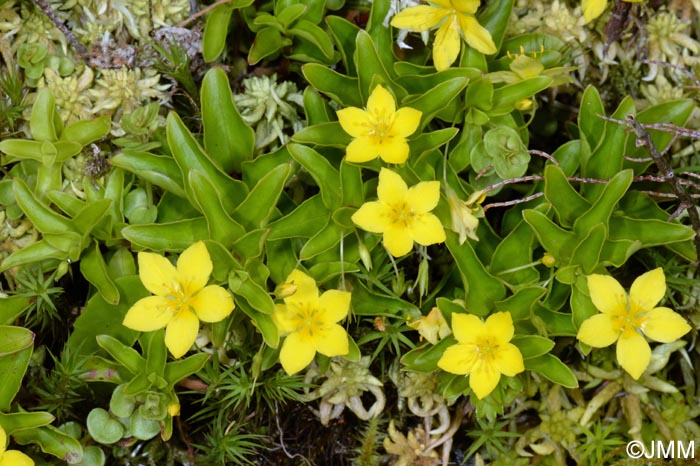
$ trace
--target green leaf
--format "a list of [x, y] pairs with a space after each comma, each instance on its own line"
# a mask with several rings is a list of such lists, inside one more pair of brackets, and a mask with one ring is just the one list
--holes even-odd
[[325, 207], [321, 194], [316, 194], [307, 199], [289, 214], [269, 224], [270, 232], [269, 240], [275, 240], [287, 238], [304, 237], [308, 238], [312, 236], [327, 225], [330, 219], [331, 212]]
[[320, 254], [336, 246], [347, 233], [346, 229], [340, 226], [335, 222], [331, 221], [322, 229], [305, 243], [300, 252], [299, 255], [300, 260], [307, 260]]
[[286, 164], [275, 167], [262, 178], [257, 183], [251, 190], [231, 216], [237, 220], [247, 229], [249, 230], [266, 226], [275, 209], [286, 183], [291, 173], [291, 164]]
[[344, 107], [364, 107], [364, 101], [358, 90], [359, 83], [358, 78], [354, 78], [343, 75], [321, 64], [308, 63], [302, 66], [302, 73], [304, 77], [309, 83], [313, 87], [320, 92], [327, 95], [332, 99]]
[[[513, 284], [519, 285], [530, 284], [539, 280], [539, 273], [534, 266], [525, 268], [519, 267], [525, 267], [533, 262], [532, 255], [534, 234], [532, 229], [525, 221], [521, 221], [499, 244], [493, 254], [490, 267], [490, 272], [495, 275]], [[521, 268], [518, 270], [510, 271], [510, 270]]]
[[0, 272], [5, 271], [13, 267], [26, 264], [43, 261], [51, 259], [63, 260], [67, 259], [67, 252], [59, 249], [50, 244], [47, 240], [40, 240], [14, 252], [3, 260], [0, 266]]
[[443, 109], [455, 98], [459, 95], [469, 82], [468, 78], [455, 78], [443, 82], [439, 84], [432, 89], [418, 96], [410, 96], [402, 101], [402, 106], [416, 109], [422, 111], [421, 124], [419, 129], [424, 127], [439, 112]]
[[70, 221], [66, 218], [58, 214], [38, 199], [28, 187], [24, 180], [16, 177], [13, 181], [13, 192], [18, 204], [26, 216], [39, 231], [43, 233], [60, 233], [68, 231], [74, 231]]
[[580, 131], [592, 149], [596, 149], [599, 143], [605, 135], [606, 123], [600, 116], [606, 115], [603, 103], [598, 92], [597, 88], [591, 85], [586, 88], [582, 97], [578, 118], [578, 125]]
[[0, 337], [7, 339], [2, 345], [0, 349], [3, 353], [0, 357], [0, 380], [2, 380], [2, 384], [0, 384], [0, 412], [9, 412], [13, 400], [22, 385], [22, 380], [29, 364], [33, 350], [34, 334], [30, 331], [21, 327], [5, 326], [0, 326]]
[[205, 61], [210, 62], [216, 59], [222, 53], [226, 43], [226, 37], [228, 32], [228, 28], [233, 10], [230, 4], [226, 3], [220, 5], [212, 10], [207, 16], [202, 41], [202, 54]]
[[329, 15], [325, 18], [331, 34], [336, 44], [341, 57], [343, 68], [347, 71], [350, 76], [357, 76], [357, 71], [353, 58], [355, 51], [355, 43], [356, 37], [360, 29], [354, 24], [341, 17]]
[[511, 341], [511, 343], [518, 347], [522, 354], [524, 360], [539, 357], [549, 352], [555, 345], [554, 341], [544, 337], [535, 335], [525, 335], [523, 336], [515, 336]]
[[210, 237], [206, 219], [203, 217], [156, 224], [134, 225], [128, 226], [121, 231], [124, 238], [138, 246], [156, 251], [173, 251], [178, 252], [182, 251], [197, 241], [207, 239]]
[[460, 245], [455, 233], [448, 230], [446, 244], [459, 269], [466, 292], [466, 307], [472, 313], [478, 316], [486, 316], [493, 308], [494, 302], [502, 300], [505, 296], [506, 290], [502, 282], [486, 271], [484, 266], [476, 255], [469, 241]]
[[106, 334], [96, 335], [96, 341], [99, 346], [110, 354], [114, 359], [117, 362], [126, 368], [131, 374], [136, 374], [144, 370], [146, 366], [146, 360], [134, 349], [130, 346], [126, 345], [116, 338]]
[[33, 139], [37, 141], [57, 141], [62, 130], [62, 121], [59, 114], [56, 110], [54, 97], [48, 88], [43, 88], [37, 94], [33, 105], [29, 124]]
[[105, 300], [107, 302], [114, 305], [118, 304], [120, 297], [118, 289], [109, 275], [107, 267], [97, 242], [95, 242], [94, 248], [89, 248], [82, 257], [80, 263], [80, 269], [81, 273], [92, 285], [96, 287], [98, 291]]
[[267, 58], [279, 52], [282, 48], [290, 43], [289, 39], [284, 39], [279, 31], [273, 27], [264, 27], [258, 31], [248, 55], [248, 65], [254, 65], [261, 61], [262, 59]]
[[13, 323], [17, 318], [20, 315], [33, 303], [34, 298], [22, 296], [10, 296], [0, 298], [0, 325], [8, 325]]
[[125, 149], [120, 153], [111, 157], [110, 164], [128, 171], [153, 184], [180, 197], [185, 198], [186, 196], [183, 185], [183, 176], [177, 163], [170, 157], [157, 155], [146, 152], [138, 152]]
[[523, 218], [533, 229], [540, 243], [545, 249], [557, 259], [567, 264], [571, 254], [577, 242], [577, 237], [571, 232], [563, 229], [550, 220], [545, 214], [533, 209], [528, 209], [523, 211]]
[[446, 349], [451, 346], [457, 343], [454, 337], [450, 335], [440, 341], [435, 345], [425, 344], [406, 353], [401, 357], [401, 362], [407, 370], [422, 372], [431, 372], [438, 369], [437, 364]]
[[352, 139], [342, 128], [337, 120], [318, 124], [304, 128], [294, 134], [291, 141], [303, 144], [335, 147], [345, 149]]
[[354, 55], [354, 59], [358, 73], [360, 94], [363, 102], [367, 100], [372, 90], [372, 86], [375, 81], [393, 90], [398, 101], [402, 101], [406, 95], [406, 91], [393, 83], [392, 77], [382, 62], [371, 36], [367, 32], [360, 30], [357, 35], [356, 40], [356, 47]]
[[578, 387], [578, 380], [571, 370], [560, 360], [556, 357], [550, 354], [545, 354], [535, 358], [526, 359], [524, 363], [527, 370], [535, 371], [551, 381], [567, 388], [574, 388]]
[[494, 303], [496, 311], [510, 312], [514, 321], [529, 319], [533, 314], [534, 306], [545, 294], [547, 290], [540, 286], [529, 286], [517, 290], [514, 294], [503, 300]]
[[148, 291], [142, 286], [138, 276], [127, 276], [115, 279], [114, 282], [122, 298], [118, 305], [108, 304], [100, 294], [93, 295], [88, 301], [85, 308], [75, 322], [73, 331], [68, 339], [67, 346], [72, 353], [78, 355], [91, 355], [101, 349], [96, 340], [96, 335], [108, 335], [120, 341], [125, 345], [130, 346], [136, 341], [137, 332], [122, 325], [123, 320], [130, 307], [138, 300], [149, 295]]
[[79, 441], [69, 435], [64, 433], [52, 426], [43, 426], [38, 428], [19, 431], [14, 434], [14, 440], [21, 445], [36, 444], [40, 447], [42, 452], [50, 454], [64, 461], [69, 464], [80, 464], [83, 460], [83, 448]]
[[594, 226], [600, 224], [607, 225], [609, 218], [617, 204], [631, 184], [633, 177], [633, 171], [628, 169], [618, 173], [605, 185], [602, 191], [591, 207], [587, 211], [580, 213], [573, 226], [573, 230], [579, 235], [587, 234]]
[[229, 287], [234, 295], [239, 296], [245, 299], [255, 311], [270, 315], [274, 312], [274, 302], [265, 288], [254, 281], [246, 271], [239, 270], [235, 270], [230, 273], [228, 281]]
[[55, 420], [54, 416], [47, 412], [29, 412], [19, 411], [21, 412], [5, 413], [0, 412], [0, 426], [4, 429], [6, 434], [14, 436], [18, 431], [27, 430], [32, 430], [38, 427], [45, 426], [49, 424]]
[[273, 321], [270, 314], [265, 314], [254, 309], [245, 301], [244, 303], [239, 301], [237, 305], [239, 309], [243, 311], [251, 320], [254, 325], [261, 333], [266, 344], [272, 348], [277, 348], [279, 344], [279, 338], [280, 338], [278, 330]]
[[607, 229], [604, 223], [593, 225], [583, 240], [577, 246], [572, 255], [570, 263], [573, 265], [579, 265], [585, 274], [589, 274], [593, 273], [598, 264], [602, 249], [607, 236]]
[[207, 222], [208, 229], [211, 239], [222, 243], [225, 247], [229, 247], [240, 237], [245, 233], [245, 228], [230, 217], [224, 208], [221, 201], [222, 194], [216, 190], [215, 186], [199, 170], [192, 170], [189, 174], [189, 183], [192, 187], [192, 191], [199, 210], [203, 212]]
[[85, 146], [100, 139], [108, 134], [111, 127], [111, 118], [106, 115], [90, 120], [80, 120], [73, 123], [66, 127], [61, 135], [61, 140], [76, 142], [81, 146]]
[[202, 118], [204, 129], [204, 143], [207, 153], [216, 155], [215, 161], [225, 173], [241, 172], [241, 163], [253, 158], [255, 138], [254, 130], [248, 126], [239, 113], [235, 105], [227, 76], [221, 68], [212, 68], [203, 78], [201, 92]]
[[486, 4], [486, 8], [478, 15], [478, 20], [481, 25], [490, 31], [491, 35], [496, 47], [500, 49], [510, 17], [511, 11], [515, 0], [497, 0]]
[[185, 183], [190, 170], [199, 170], [214, 186], [222, 195], [222, 202], [226, 211], [232, 211], [243, 199], [248, 192], [245, 184], [230, 177], [215, 165], [197, 142], [176, 113], [172, 112], [167, 117], [166, 129], [168, 144], [183, 176], [183, 184], [188, 197], [194, 202], [192, 187]]
[[581, 196], [569, 183], [564, 172], [560, 167], [553, 165], [547, 165], [545, 168], [545, 187], [544, 191], [546, 200], [551, 204], [557, 215], [557, 219], [562, 226], [570, 228], [578, 217], [590, 209], [591, 203]]
[[294, 143], [288, 144], [288, 149], [293, 158], [309, 172], [316, 182], [320, 189], [324, 204], [329, 209], [333, 209], [339, 207], [342, 201], [342, 196], [340, 184], [340, 178], [338, 170], [334, 168], [326, 158], [314, 150], [305, 146]]
[[170, 388], [173, 388], [176, 383], [185, 378], [197, 372], [203, 368], [209, 358], [208, 353], [197, 353], [186, 358], [170, 362], [165, 367], [165, 371], [164, 376], [167, 381]]
[[294, 36], [304, 39], [318, 48], [327, 60], [332, 60], [334, 56], [334, 49], [331, 40], [326, 32], [320, 27], [305, 19], [300, 19], [295, 25], [295, 26], [287, 31], [288, 34]]

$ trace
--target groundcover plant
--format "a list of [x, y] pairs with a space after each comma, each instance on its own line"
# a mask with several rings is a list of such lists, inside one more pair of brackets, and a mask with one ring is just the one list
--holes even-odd
[[511, 0], [133, 0], [0, 0], [0, 466], [53, 465], [526, 465], [690, 464], [700, 458], [699, 256], [700, 140], [700, 5], [697, 1]]

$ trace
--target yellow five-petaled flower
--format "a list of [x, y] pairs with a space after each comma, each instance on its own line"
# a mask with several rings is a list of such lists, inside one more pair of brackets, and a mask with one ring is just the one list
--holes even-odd
[[585, 320], [579, 328], [577, 337], [581, 342], [596, 348], [605, 347], [617, 342], [616, 350], [618, 362], [634, 379], [638, 379], [649, 365], [651, 354], [651, 349], [644, 335], [656, 341], [664, 343], [674, 342], [692, 329], [685, 320], [671, 309], [664, 307], [655, 307], [663, 297], [666, 291], [665, 276], [661, 268], [657, 268], [638, 277], [633, 283], [628, 296], [617, 280], [607, 275], [594, 274], [587, 277], [589, 293], [594, 306], [602, 312]]
[[178, 358], [184, 355], [194, 344], [199, 330], [199, 321], [208, 322], [219, 322], [230, 314], [234, 308], [234, 302], [229, 292], [218, 285], [206, 286], [212, 271], [213, 265], [205, 244], [199, 241], [185, 250], [180, 256], [175, 267], [164, 257], [158, 254], [143, 252], [138, 253], [139, 275], [145, 288], [155, 295], [144, 298], [136, 302], [129, 310], [124, 318], [123, 325], [136, 331], [154, 331], [166, 327], [165, 344], [173, 357]]
[[507, 312], [497, 312], [488, 317], [485, 322], [472, 314], [452, 314], [452, 328], [454, 336], [458, 343], [447, 348], [438, 362], [438, 367], [450, 373], [469, 375], [469, 385], [478, 398], [482, 399], [491, 393], [500, 381], [501, 374], [508, 376], [514, 376], [525, 370], [522, 354], [518, 348], [510, 342], [514, 334], [514, 329], [511, 314]]
[[329, 290], [320, 295], [314, 279], [296, 269], [287, 277], [285, 289], [289, 291], [283, 300], [285, 304], [276, 304], [272, 319], [282, 334], [287, 334], [280, 351], [280, 361], [284, 370], [290, 375], [298, 372], [308, 366], [317, 352], [329, 357], [346, 355], [349, 351], [349, 340], [345, 329], [337, 323], [348, 315], [351, 297], [351, 293], [337, 290]]
[[383, 242], [386, 249], [395, 257], [400, 257], [411, 251], [414, 241], [425, 246], [445, 241], [445, 233], [442, 225], [436, 216], [429, 212], [437, 206], [440, 196], [440, 181], [420, 182], [409, 189], [401, 176], [390, 170], [382, 168], [379, 174], [379, 181], [377, 189], [378, 201], [365, 202], [351, 217], [353, 222], [361, 228], [372, 233], [383, 233]]
[[433, 59], [435, 67], [438, 71], [446, 69], [456, 60], [461, 48], [460, 33], [469, 45], [483, 54], [493, 54], [498, 51], [489, 31], [481, 25], [474, 16], [480, 4], [480, 0], [430, 0], [429, 5], [421, 5], [405, 9], [393, 17], [390, 24], [394, 27], [415, 32], [423, 32], [438, 26], [433, 47]]
[[0, 466], [34, 466], [34, 461], [22, 452], [15, 450], [6, 450], [7, 438], [5, 430], [0, 425]]
[[406, 161], [409, 155], [409, 148], [406, 138], [415, 132], [419, 125], [422, 113], [418, 110], [408, 107], [404, 107], [397, 110], [395, 100], [391, 93], [381, 85], [377, 85], [369, 96], [366, 110], [355, 107], [348, 107], [337, 112], [339, 122], [344, 131], [354, 138], [347, 148], [346, 153], [347, 162], [360, 163], [370, 161], [378, 156], [385, 162], [398, 164]]

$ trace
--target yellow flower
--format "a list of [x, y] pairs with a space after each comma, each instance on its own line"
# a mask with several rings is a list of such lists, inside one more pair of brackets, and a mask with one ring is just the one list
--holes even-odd
[[369, 96], [366, 110], [355, 107], [348, 107], [337, 112], [339, 122], [344, 131], [354, 138], [347, 148], [346, 157], [347, 162], [361, 163], [369, 161], [379, 156], [384, 162], [400, 164], [406, 161], [409, 154], [409, 148], [406, 138], [415, 132], [418, 127], [422, 113], [418, 110], [408, 107], [401, 108], [397, 111], [395, 100], [391, 93], [378, 84]]
[[206, 286], [212, 271], [213, 266], [207, 249], [203, 242], [199, 241], [188, 248], [179, 256], [176, 269], [164, 256], [152, 253], [142, 252], [138, 253], [139, 276], [146, 289], [155, 295], [141, 299], [131, 307], [124, 318], [123, 325], [136, 331], [153, 331], [166, 327], [165, 343], [173, 357], [178, 358], [184, 355], [194, 344], [199, 328], [199, 321], [208, 322], [219, 322], [230, 314], [234, 308], [232, 296], [222, 287], [215, 285]]
[[508, 376], [514, 376], [523, 371], [524, 367], [522, 355], [519, 349], [510, 342], [514, 334], [514, 329], [511, 314], [507, 312], [499, 312], [489, 316], [485, 322], [472, 314], [452, 314], [452, 330], [458, 343], [447, 348], [438, 362], [438, 367], [450, 373], [469, 375], [470, 387], [480, 400], [490, 394], [500, 381], [501, 374]]
[[387, 169], [382, 168], [379, 175], [379, 182], [377, 190], [378, 201], [366, 202], [353, 214], [352, 221], [361, 228], [372, 233], [383, 233], [383, 243], [387, 250], [395, 257], [403, 256], [411, 251], [414, 241], [425, 246], [445, 241], [445, 233], [440, 220], [434, 215], [429, 212], [438, 205], [440, 194], [440, 186], [439, 181], [421, 182], [409, 189], [401, 176]]
[[[582, 0], [581, 5], [586, 23], [587, 23], [599, 17], [603, 13], [605, 9], [607, 4], [607, 0]], [[642, 0], [622, 0], [631, 3], [641, 3]]]
[[581, 324], [577, 336], [580, 341], [593, 347], [602, 348], [617, 342], [616, 350], [618, 362], [634, 379], [638, 379], [646, 369], [650, 361], [651, 353], [650, 347], [643, 335], [662, 343], [674, 342], [692, 329], [682, 317], [667, 307], [655, 307], [665, 294], [666, 287], [664, 273], [660, 267], [638, 277], [632, 284], [629, 295], [612, 276], [594, 274], [587, 277], [588, 287], [591, 299], [595, 307], [602, 312], [587, 319]]
[[422, 338], [424, 338], [429, 342], [434, 345], [439, 341], [452, 333], [442, 313], [437, 307], [433, 307], [429, 313], [429, 314], [407, 324], [410, 327], [418, 331]]
[[460, 33], [469, 45], [484, 54], [495, 54], [497, 50], [489, 31], [479, 24], [474, 15], [480, 4], [480, 0], [431, 0], [429, 5], [421, 5], [405, 9], [392, 18], [391, 23], [393, 27], [419, 32], [427, 31], [439, 25], [435, 38], [433, 49], [433, 59], [436, 69], [440, 71], [448, 68], [456, 60], [461, 48], [461, 42]]
[[462, 201], [454, 190], [448, 186], [446, 192], [451, 215], [451, 230], [459, 234], [459, 245], [463, 244], [468, 237], [475, 241], [479, 241], [476, 231], [479, 223], [479, 219], [484, 217], [484, 211], [481, 205], [486, 197], [486, 193], [480, 190], [472, 193], [466, 201]]
[[335, 290], [329, 290], [320, 295], [314, 280], [303, 272], [295, 270], [288, 277], [285, 283], [296, 286], [294, 293], [284, 298], [284, 304], [276, 304], [272, 319], [281, 333], [288, 334], [283, 343], [280, 354], [280, 361], [285, 371], [290, 375], [304, 369], [313, 359], [317, 352], [330, 357], [344, 355], [349, 352], [349, 342], [347, 332], [337, 323], [348, 315], [351, 293]]
[[35, 464], [33, 460], [23, 453], [16, 450], [6, 450], [7, 436], [1, 425], [0, 427], [0, 466], [32, 466]]

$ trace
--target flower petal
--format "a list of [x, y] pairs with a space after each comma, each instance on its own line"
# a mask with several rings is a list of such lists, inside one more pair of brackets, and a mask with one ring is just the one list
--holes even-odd
[[476, 13], [477, 10], [480, 5], [481, 0], [453, 0], [450, 2], [451, 7], [462, 13], [472, 14]]
[[5, 431], [3, 427], [1, 425], [0, 427], [0, 458], [2, 458], [4, 452], [5, 452], [7, 441], [7, 436]]
[[498, 371], [507, 376], [514, 376], [524, 371], [524, 363], [521, 351], [514, 345], [510, 343], [505, 344], [500, 346], [495, 355], [494, 363]]
[[410, 152], [410, 148], [405, 138], [393, 136], [388, 138], [383, 138], [381, 143], [377, 145], [379, 149], [379, 155], [384, 162], [394, 164], [399, 164], [403, 163], [408, 159]]
[[296, 373], [308, 366], [313, 359], [316, 351], [310, 342], [302, 338], [299, 333], [293, 333], [288, 335], [282, 345], [280, 356], [280, 361], [285, 372], [289, 375]]
[[233, 310], [235, 306], [231, 294], [225, 289], [217, 285], [211, 285], [205, 287], [190, 300], [190, 304], [199, 319], [204, 322], [219, 322], [228, 316]]
[[616, 315], [626, 312], [627, 302], [627, 296], [625, 291], [616, 279], [608, 275], [592, 274], [587, 277], [588, 288], [590, 297], [595, 307], [605, 314]]
[[404, 107], [397, 110], [395, 114], [392, 129], [396, 135], [405, 138], [413, 134], [418, 128], [422, 116], [422, 112], [416, 109], [409, 107]]
[[161, 296], [150, 296], [139, 300], [129, 309], [123, 320], [123, 325], [133, 330], [147, 332], [158, 330], [166, 326], [174, 316], [174, 310], [172, 307], [172, 300], [166, 298]]
[[374, 139], [375, 138], [363, 136], [355, 139], [347, 146], [346, 150], [345, 161], [352, 163], [363, 163], [374, 159], [381, 154], [381, 146], [376, 145]]
[[272, 317], [273, 322], [280, 332], [282, 334], [287, 334], [292, 332], [296, 330], [295, 321], [291, 317], [290, 313], [286, 305], [280, 304], [275, 304], [275, 308], [273, 313], [271, 317]]
[[177, 271], [170, 261], [160, 254], [145, 252], [138, 252], [139, 275], [140, 279], [146, 289], [150, 292], [156, 295], [164, 296], [172, 294], [174, 285], [177, 283]]
[[213, 270], [213, 265], [206, 246], [203, 241], [198, 241], [186, 249], [180, 256], [177, 262], [177, 269], [180, 282], [190, 293], [205, 287]]
[[402, 257], [412, 251], [414, 241], [412, 237], [406, 229], [397, 227], [393, 225], [389, 225], [383, 235], [383, 242], [384, 246], [393, 257]]
[[370, 119], [368, 114], [366, 111], [356, 107], [350, 107], [339, 110], [335, 113], [342, 128], [346, 133], [355, 138], [366, 136], [368, 134], [370, 126]]
[[459, 27], [456, 15], [453, 15], [439, 28], [435, 36], [433, 48], [433, 60], [436, 70], [441, 71], [447, 69], [458, 57], [461, 47], [461, 40], [459, 32]]
[[396, 204], [403, 203], [406, 199], [408, 188], [406, 184], [400, 175], [386, 168], [381, 168], [379, 175], [379, 180], [377, 190], [379, 201], [391, 207]]
[[639, 378], [646, 369], [649, 364], [651, 356], [651, 350], [646, 340], [637, 331], [631, 330], [623, 333], [618, 341], [616, 350], [618, 362], [635, 380]]
[[457, 340], [461, 343], [475, 344], [478, 338], [484, 333], [485, 327], [484, 322], [476, 316], [471, 314], [457, 313], [453, 313], [451, 322], [453, 334]]
[[29, 457], [23, 453], [16, 450], [7, 450], [0, 458], [0, 466], [34, 466], [34, 461]]
[[494, 364], [487, 363], [483, 361], [477, 361], [469, 377], [470, 388], [476, 395], [478, 399], [482, 399], [490, 394], [499, 383], [501, 375], [496, 368]]
[[434, 209], [437, 205], [440, 199], [440, 181], [430, 181], [428, 182], [420, 182], [408, 189], [406, 197], [406, 202], [413, 212], [422, 213], [427, 213]]
[[450, 373], [461, 375], [469, 374], [472, 370], [476, 361], [475, 347], [473, 345], [459, 344], [455, 344], [447, 348], [437, 363], [438, 367]]
[[484, 325], [486, 333], [491, 337], [496, 339], [499, 344], [506, 344], [513, 338], [514, 332], [514, 327], [511, 312], [496, 312], [487, 318]]
[[630, 289], [629, 297], [630, 303], [635, 303], [638, 309], [648, 310], [654, 308], [661, 300], [664, 296], [666, 289], [665, 275], [662, 268], [660, 267], [640, 275], [633, 283]]
[[328, 323], [336, 323], [345, 318], [348, 314], [351, 298], [351, 293], [349, 292], [336, 290], [330, 290], [325, 292], [320, 296], [318, 304], [318, 309], [321, 314], [320, 319]]
[[326, 356], [330, 357], [343, 355], [347, 355], [349, 351], [349, 342], [347, 333], [344, 328], [337, 324], [331, 324], [316, 338], [315, 347], [318, 352]]
[[415, 32], [421, 32], [429, 30], [435, 26], [450, 13], [450, 9], [437, 8], [427, 5], [421, 5], [405, 9], [393, 17], [390, 22], [391, 26], [401, 29], [406, 29]]
[[396, 102], [394, 96], [385, 88], [381, 85], [377, 85], [370, 94], [367, 104], [367, 110], [371, 117], [379, 117], [381, 118], [393, 115], [396, 110]]
[[425, 246], [444, 242], [446, 238], [444, 229], [440, 221], [435, 215], [429, 213], [427, 214], [423, 214], [416, 217], [410, 228], [410, 236], [419, 244]]
[[495, 54], [498, 50], [489, 31], [480, 24], [475, 17], [467, 15], [458, 14], [460, 27], [467, 43], [476, 50], [487, 55]]
[[669, 308], [659, 307], [649, 311], [641, 328], [644, 334], [653, 340], [664, 343], [669, 343], [677, 340], [690, 331], [691, 328], [684, 318]]
[[596, 348], [600, 348], [608, 346], [614, 343], [620, 335], [619, 329], [613, 328], [613, 317], [607, 314], [597, 314], [583, 321], [577, 333], [577, 339], [582, 342], [588, 345]]
[[388, 211], [387, 207], [382, 203], [374, 201], [370, 201], [363, 204], [351, 217], [352, 221], [358, 226], [364, 230], [374, 233], [383, 233], [389, 226]]
[[199, 321], [196, 315], [192, 311], [183, 310], [176, 314], [167, 325], [165, 335], [165, 342], [166, 346], [174, 358], [179, 358], [185, 354], [194, 344], [199, 330]]
[[607, 0], [582, 0], [581, 6], [586, 23], [587, 23], [595, 19], [601, 15], [605, 9], [607, 4]]
[[284, 283], [295, 285], [297, 287], [295, 292], [284, 299], [285, 304], [303, 303], [307, 303], [315, 307], [318, 299], [318, 289], [314, 279], [300, 270], [296, 269], [290, 273]]

